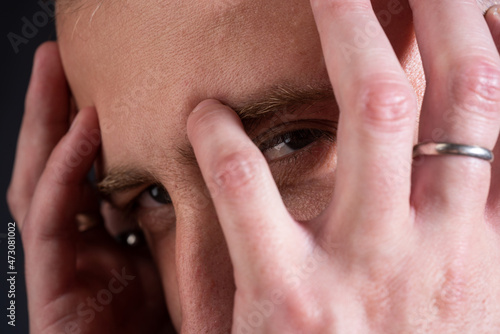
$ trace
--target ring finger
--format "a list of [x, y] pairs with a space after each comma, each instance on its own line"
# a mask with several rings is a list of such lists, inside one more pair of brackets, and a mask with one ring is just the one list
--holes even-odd
[[[419, 142], [429, 141], [471, 145], [477, 145], [491, 150], [494, 146], [498, 135], [500, 120], [498, 113], [500, 105], [500, 59], [490, 32], [482, 14], [475, 0], [456, 1], [452, 0], [410, 0], [414, 16], [414, 22], [427, 80], [427, 87], [420, 120]], [[483, 160], [460, 156], [427, 156], [417, 165], [414, 175], [413, 201], [419, 206], [439, 207], [441, 213], [450, 213], [466, 217], [473, 215], [482, 214], [490, 185], [490, 164]]]

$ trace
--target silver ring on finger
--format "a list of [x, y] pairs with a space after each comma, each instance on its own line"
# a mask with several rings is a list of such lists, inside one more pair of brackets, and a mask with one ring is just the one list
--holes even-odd
[[494, 158], [493, 152], [491, 150], [478, 146], [474, 145], [470, 145], [439, 142], [441, 143], [429, 142], [423, 142], [414, 146], [413, 151], [413, 158], [424, 155], [457, 155], [471, 157], [481, 159], [489, 162], [493, 162]]

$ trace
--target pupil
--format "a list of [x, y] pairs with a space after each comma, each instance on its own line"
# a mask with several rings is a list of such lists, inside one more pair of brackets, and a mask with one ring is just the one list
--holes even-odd
[[171, 200], [168, 194], [164, 188], [156, 185], [151, 187], [150, 188], [149, 193], [154, 200], [160, 203], [166, 204], [170, 204]]
[[298, 150], [303, 148], [314, 142], [317, 138], [321, 136], [321, 133], [317, 133], [321, 131], [309, 130], [297, 130], [299, 131], [294, 131], [286, 135], [283, 141], [287, 146], [294, 150]]

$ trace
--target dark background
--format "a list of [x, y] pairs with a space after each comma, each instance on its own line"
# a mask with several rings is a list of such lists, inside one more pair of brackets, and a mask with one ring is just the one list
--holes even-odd
[[[0, 257], [0, 333], [4, 334], [17, 333], [29, 333], [24, 275], [24, 265], [19, 231], [16, 232], [16, 268], [17, 272], [16, 285], [16, 327], [9, 326], [7, 317], [8, 289], [6, 273], [8, 272], [7, 253], [7, 223], [14, 221], [8, 209], [6, 202], [6, 193], [10, 178], [15, 155], [16, 142], [24, 108], [24, 99], [30, 76], [33, 56], [37, 47], [46, 40], [55, 40], [55, 30], [51, 14], [43, 10], [38, 0], [15, 0], [3, 2], [3, 7], [0, 13], [1, 34], [0, 39], [0, 59], [1, 63], [0, 82], [0, 137], [1, 141], [0, 150]], [[8, 37], [13, 38], [13, 33], [23, 39], [23, 43], [19, 44], [16, 51]], [[35, 29], [29, 30], [26, 26], [26, 21], [32, 24]], [[52, 7], [52, 2], [45, 0], [40, 0]]]

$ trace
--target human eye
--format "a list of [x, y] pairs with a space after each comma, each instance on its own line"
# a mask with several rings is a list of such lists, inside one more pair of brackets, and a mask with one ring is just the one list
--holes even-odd
[[129, 203], [125, 209], [126, 214], [133, 217], [134, 224], [125, 228], [115, 237], [118, 242], [127, 246], [135, 247], [145, 244], [145, 239], [143, 231], [143, 227], [152, 228], [158, 228], [159, 224], [165, 226], [165, 219], [167, 222], [167, 226], [172, 219], [173, 211], [172, 201], [166, 189], [160, 184], [154, 184], [149, 186], [138, 195]]
[[144, 208], [151, 208], [158, 207], [163, 205], [172, 203], [171, 199], [168, 193], [164, 187], [160, 185], [156, 184], [150, 186], [139, 195], [136, 201], [137, 205], [139, 205]]
[[334, 140], [332, 135], [330, 132], [318, 129], [308, 128], [290, 131], [273, 137], [261, 145], [260, 148], [263, 154], [268, 161], [274, 161], [288, 156], [302, 149], [305, 149], [319, 140], [327, 140], [333, 142]]
[[284, 123], [266, 130], [255, 138], [254, 142], [266, 159], [274, 179], [282, 197], [283, 202], [293, 217], [299, 221], [307, 221], [319, 215], [326, 207], [331, 198], [335, 180], [336, 158], [336, 134], [337, 124], [336, 120], [326, 119], [302, 119]]
[[[336, 127], [331, 122], [310, 120], [308, 121], [298, 121], [287, 123], [271, 129], [258, 137], [254, 140], [266, 159], [270, 163], [287, 163], [290, 159], [295, 161], [304, 157], [304, 155], [313, 151], [317, 154], [322, 153], [332, 147], [335, 142]], [[316, 154], [316, 158], [321, 157]]]

